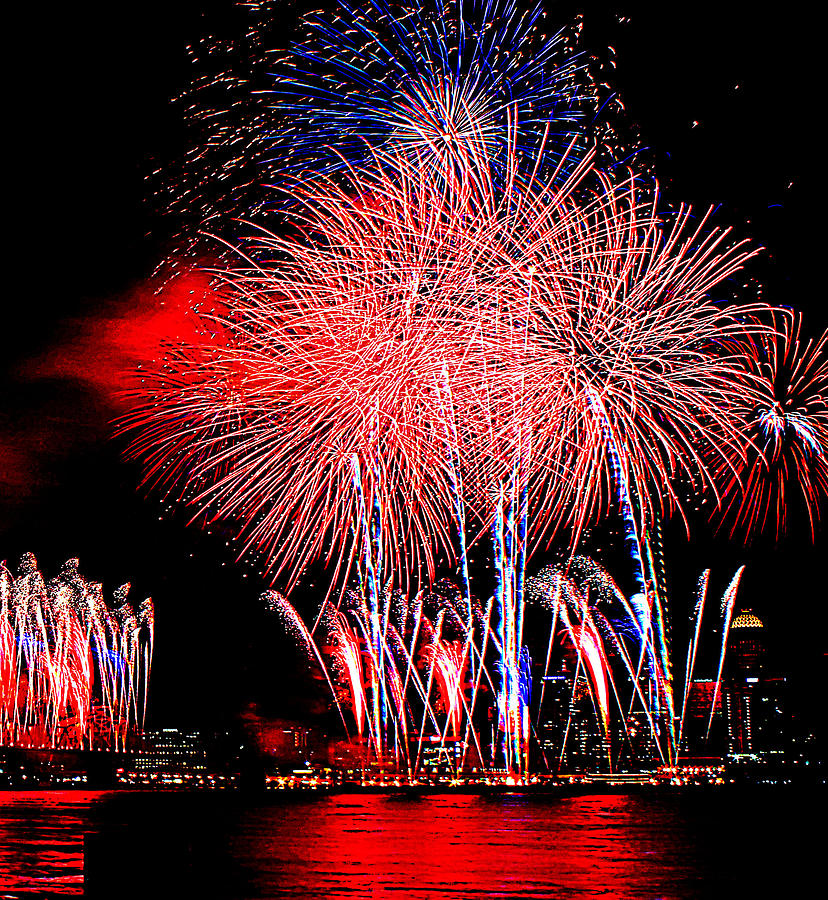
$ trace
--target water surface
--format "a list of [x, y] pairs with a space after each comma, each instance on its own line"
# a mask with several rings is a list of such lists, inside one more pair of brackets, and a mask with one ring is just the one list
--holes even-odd
[[283, 796], [256, 798], [220, 793], [0, 793], [0, 899], [42, 896], [252, 898], [481, 898], [686, 898], [802, 896], [818, 869], [817, 837], [804, 808], [817, 800], [784, 787], [729, 789], [644, 794], [529, 797], [339, 795], [302, 798]]

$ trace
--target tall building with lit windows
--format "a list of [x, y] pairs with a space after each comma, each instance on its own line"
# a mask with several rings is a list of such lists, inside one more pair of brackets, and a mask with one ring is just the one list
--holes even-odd
[[559, 770], [572, 693], [570, 676], [565, 672], [565, 668], [562, 663], [557, 672], [543, 676], [541, 696], [543, 703], [543, 715], [538, 727], [538, 739], [539, 767], [548, 772], [555, 773]]
[[724, 758], [726, 750], [725, 724], [722, 707], [723, 701], [721, 692], [716, 690], [716, 680], [712, 678], [700, 678], [693, 680], [689, 687], [687, 697], [684, 703], [685, 710], [681, 736], [681, 755], [686, 759]]
[[746, 610], [739, 613], [732, 621], [728, 642], [725, 673], [722, 688], [728, 758], [733, 762], [775, 763], [783, 761], [785, 745], [785, 704], [786, 682], [783, 677], [768, 673], [764, 624], [752, 611]]
[[568, 774], [587, 772], [595, 773], [609, 771], [611, 766], [610, 741], [603, 732], [588, 680], [582, 672], [574, 681], [566, 662], [562, 662], [559, 669], [543, 678], [543, 715], [538, 728], [538, 747], [541, 767], [551, 772]]
[[207, 769], [207, 759], [204, 744], [200, 734], [196, 732], [187, 732], [176, 729], [165, 728], [160, 730], [146, 732], [144, 746], [133, 754], [133, 767], [137, 772], [204, 773]]

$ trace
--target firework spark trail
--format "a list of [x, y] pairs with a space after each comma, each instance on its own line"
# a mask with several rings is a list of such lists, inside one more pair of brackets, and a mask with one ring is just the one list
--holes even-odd
[[143, 648], [143, 657], [141, 671], [143, 678], [143, 691], [141, 707], [141, 716], [140, 729], [144, 730], [147, 707], [149, 684], [154, 647], [154, 608], [151, 600], [147, 598], [140, 603], [138, 609], [138, 620], [141, 631], [148, 636]]
[[347, 723], [328, 670], [312, 635], [291, 603], [281, 594], [277, 591], [270, 590], [261, 595], [261, 599], [266, 608], [279, 616], [287, 629], [300, 637], [309, 656], [317, 662], [325, 678], [347, 736], [348, 734]]
[[[444, 474], [445, 461], [423, 450], [426, 436], [445, 431], [444, 410], [432, 387], [448, 366], [450, 384], [466, 385], [481, 349], [475, 335], [483, 327], [474, 314], [481, 290], [468, 256], [497, 252], [481, 243], [483, 231], [491, 234], [491, 197], [469, 205], [476, 186], [466, 183], [457, 198], [410, 178], [402, 184], [382, 170], [359, 177], [352, 197], [330, 184], [303, 197], [314, 234], [326, 234], [326, 245], [259, 234], [259, 255], [292, 255], [294, 264], [272, 273], [261, 267], [225, 274], [232, 315], [215, 317], [215, 347], [174, 347], [162, 372], [137, 393], [150, 401], [127, 418], [127, 426], [141, 424], [145, 434], [134, 442], [133, 451], [150, 456], [148, 479], [172, 484], [179, 478], [190, 502], [247, 520], [246, 547], [279, 552], [276, 571], [288, 565], [294, 576], [323, 548], [325, 532], [335, 535], [339, 565], [348, 555], [343, 546], [349, 504], [359, 504], [351, 472], [347, 488], [341, 460], [352, 459], [354, 446], [366, 472], [379, 467], [384, 551], [388, 574], [418, 569], [420, 562], [433, 573], [433, 545], [449, 548], [452, 505]], [[283, 465], [292, 475], [280, 476], [283, 434], [295, 446], [304, 435], [315, 442], [333, 426], [325, 451], [334, 481], [320, 480], [319, 462], [310, 455], [305, 465]], [[264, 479], [270, 496], [301, 496], [301, 527], [277, 503], [269, 513], [254, 489]], [[365, 434], [363, 416], [369, 407], [382, 433]], [[477, 207], [479, 221], [459, 234], [456, 225], [467, 220]], [[199, 411], [181, 433], [182, 412], [189, 406]], [[344, 494], [350, 502], [333, 506], [326, 499]], [[363, 374], [362, 384], [353, 384], [354, 374]], [[411, 522], [404, 521], [410, 509], [417, 513]], [[380, 197], [373, 206], [361, 198]], [[259, 513], [245, 516], [247, 506]]]
[[588, 387], [589, 400], [599, 416], [607, 444], [606, 451], [610, 461], [610, 470], [616, 494], [616, 502], [622, 519], [624, 534], [624, 541], [633, 565], [634, 589], [627, 601], [634, 612], [640, 640], [640, 650], [639, 671], [645, 658], [651, 675], [655, 670], [655, 663], [652, 639], [652, 613], [639, 535], [639, 527], [634, 515], [628, 474], [623, 464], [623, 458], [608, 427], [608, 416], [601, 400], [592, 388]]
[[610, 631], [613, 648], [623, 663], [625, 671], [633, 688], [633, 692], [629, 705], [625, 708], [620, 705], [619, 692], [614, 678], [610, 677], [616, 699], [619, 700], [619, 709], [623, 718], [624, 733], [628, 736], [628, 717], [636, 699], [644, 713], [649, 728], [649, 732], [653, 739], [662, 764], [666, 763], [670, 758], [670, 745], [665, 749], [662, 744], [658, 721], [654, 713], [650, 698], [645, 693], [640, 677], [640, 667], [635, 665], [623, 642], [617, 633]]
[[549, 635], [545, 660], [536, 722], [538, 726], [540, 724], [547, 678], [551, 659], [553, 643], [558, 622], [560, 597], [560, 586], [556, 586], [555, 595], [550, 601], [552, 611], [552, 619], [550, 624]]
[[446, 410], [445, 418], [446, 427], [445, 444], [449, 462], [449, 472], [456, 525], [461, 577], [466, 600], [467, 622], [467, 630], [471, 642], [474, 630], [470, 577], [469, 575], [465, 501], [466, 493], [464, 489], [460, 452], [460, 441], [447, 369], [443, 367], [441, 384], [437, 386], [438, 392], [442, 388], [445, 396], [442, 400]]
[[680, 474], [699, 486], [716, 484], [699, 448], [707, 448], [720, 459], [714, 445], [721, 439], [707, 422], [716, 423], [727, 447], [744, 442], [727, 415], [736, 402], [734, 385], [746, 382], [738, 373], [745, 343], [755, 326], [749, 317], [762, 307], [741, 307], [737, 316], [712, 301], [708, 292], [735, 273], [756, 251], [739, 244], [726, 247], [727, 231], [704, 232], [707, 216], [692, 229], [689, 209], [680, 209], [668, 229], [657, 212], [658, 192], [645, 193], [632, 177], [624, 183], [601, 182], [595, 202], [556, 215], [559, 232], [532, 246], [521, 262], [534, 268], [536, 306], [532, 326], [532, 368], [523, 376], [537, 406], [524, 405], [524, 417], [534, 424], [549, 406], [544, 385], [553, 384], [566, 399], [550, 406], [557, 411], [558, 443], [548, 442], [546, 464], [551, 471], [570, 474], [551, 485], [558, 497], [540, 509], [547, 516], [565, 509], [576, 538], [589, 522], [602, 515], [609, 504], [605, 486], [613, 484], [608, 435], [635, 490], [642, 520], [652, 521], [655, 509], [682, 509], [671, 483]]
[[[227, 498], [227, 514], [257, 502], [249, 485], [277, 478], [277, 496], [302, 495], [301, 513], [306, 519], [278, 549], [290, 557], [304, 546], [310, 558], [321, 551], [324, 531], [334, 534], [343, 558], [343, 522], [361, 518], [347, 512], [347, 504], [328, 505], [327, 497], [343, 494], [358, 506], [358, 486], [346, 484], [340, 461], [358, 455], [365, 473], [380, 465], [380, 482], [373, 487], [386, 495], [378, 503], [383, 515], [385, 576], [413, 568], [404, 562], [410, 554], [415, 571], [420, 559], [433, 572], [432, 544], [450, 545], [447, 524], [451, 517], [451, 501], [443, 481], [428, 481], [429, 468], [441, 474], [446, 464], [433, 453], [423, 454], [424, 438], [438, 429], [442, 414], [432, 385], [447, 362], [468, 372], [469, 329], [449, 332], [442, 308], [432, 302], [436, 294], [467, 295], [474, 285], [456, 257], [448, 268], [439, 259], [452, 237], [441, 237], [425, 248], [426, 262], [438, 283], [429, 285], [429, 295], [419, 296], [416, 254], [424, 249], [412, 244], [409, 195], [393, 197], [396, 235], [389, 235], [386, 209], [365, 210], [362, 204], [344, 196], [328, 198], [329, 210], [308, 197], [332, 243], [326, 253], [310, 245], [264, 240], [263, 251], [293, 249], [296, 267], [269, 285], [256, 269], [238, 285], [237, 303], [249, 318], [249, 326], [227, 323], [243, 348], [217, 347], [213, 364], [218, 378], [229, 367], [260, 373], [244, 378], [239, 395], [253, 415], [226, 438], [206, 429], [201, 440], [182, 442], [172, 430], [165, 435], [166, 406], [174, 418], [190, 359], [184, 354], [180, 379], [163, 377], [148, 415], [149, 439], [135, 449], [162, 442], [164, 452], [191, 460], [193, 443], [216, 461], [193, 467], [192, 480], [219, 476], [213, 494], [198, 493], [202, 501]], [[292, 477], [278, 478], [282, 433], [295, 446], [304, 434], [318, 442], [322, 426], [332, 428], [326, 451], [334, 481], [326, 484], [308, 464], [292, 467]], [[261, 542], [274, 550], [292, 517], [277, 509], [251, 525], [248, 546]], [[414, 270], [400, 268], [391, 238], [399, 241], [405, 254], [415, 253]], [[362, 409], [379, 418], [379, 433], [364, 434]], [[172, 478], [184, 469], [183, 462], [153, 475]], [[216, 401], [209, 390], [194, 399], [205, 409]], [[218, 461], [228, 465], [238, 460], [239, 472], [214, 470]], [[331, 291], [331, 266], [346, 279]], [[229, 419], [220, 407], [215, 416], [205, 415], [205, 422]], [[428, 241], [434, 236], [434, 217], [424, 224]], [[412, 317], [412, 289], [417, 297], [418, 317]], [[264, 419], [272, 430], [266, 435], [256, 425]], [[405, 524], [406, 513], [415, 510], [414, 522]], [[291, 570], [300, 571], [306, 561], [300, 558]], [[380, 234], [366, 234], [365, 221]], [[362, 384], [353, 384], [354, 375], [363, 375]], [[402, 366], [409, 376], [395, 379]], [[278, 301], [278, 291], [286, 292], [286, 300]], [[399, 544], [405, 548], [401, 566]], [[347, 455], [348, 442], [356, 449]], [[269, 359], [259, 348], [268, 347]]]
[[[427, 715], [432, 711], [431, 700], [431, 693], [435, 678], [435, 668], [433, 656], [432, 655], [431, 663], [428, 667], [428, 673], [425, 686], [425, 693], [423, 713], [419, 731], [414, 770], [418, 771], [422, 760], [423, 748], [426, 732], [425, 728]], [[441, 612], [438, 616], [436, 623], [429, 629], [432, 634], [432, 642], [436, 639], [439, 643], [441, 635], [443, 620], [443, 613]]]
[[0, 567], [0, 744], [94, 749], [105, 747], [123, 750], [130, 734], [143, 725], [153, 642], [152, 603], [148, 598], [141, 603], [139, 618], [127, 601], [128, 584], [115, 591], [115, 608], [110, 610], [104, 600], [101, 585], [86, 582], [78, 572], [77, 559], [66, 562], [58, 576], [46, 583], [38, 570], [35, 558], [29, 553], [21, 559], [19, 576], [15, 577], [4, 566]]
[[706, 731], [705, 739], [709, 738], [715, 711], [719, 696], [727, 643], [734, 606], [739, 585], [745, 566], [741, 566], [737, 571], [725, 592], [722, 599], [723, 624], [722, 629], [722, 640], [714, 692]]
[[[473, 642], [471, 645], [473, 650], [477, 655], [477, 662], [475, 678], [473, 684], [471, 697], [468, 707], [468, 715], [465, 728], [464, 741], [464, 749], [460, 764], [461, 770], [465, 764], [469, 743], [469, 736], [471, 732], [478, 754], [478, 758], [482, 762], [484, 758], [474, 723], [474, 715], [484, 674], [492, 694], [496, 693], [492, 677], [485, 665], [490, 636], [492, 638], [491, 620], [494, 607], [494, 595], [489, 599], [482, 623], [482, 637], [479, 652]], [[493, 641], [496, 645], [496, 637]]]
[[345, 673], [358, 739], [363, 739], [367, 710], [367, 701], [365, 695], [362, 659], [358, 640], [343, 614], [336, 611], [326, 622], [334, 669]]
[[659, 696], [660, 725], [665, 730], [668, 741], [668, 763], [673, 763], [677, 750], [675, 723], [675, 706], [672, 662], [669, 643], [667, 597], [662, 577], [657, 569], [653, 549], [654, 541], [660, 540], [658, 528], [659, 524], [657, 519], [654, 525], [654, 534], [644, 531], [643, 542], [648, 582], [652, 598], [652, 642], [657, 664], [655, 686]]
[[[571, 242], [548, 242], [556, 256], [553, 263], [530, 262], [538, 297], [544, 295], [543, 273], [556, 272], [557, 309], [549, 302], [534, 325], [533, 344], [550, 347], [533, 379], [572, 387], [575, 401], [559, 406], [559, 443], [551, 470], [572, 473], [570, 478], [558, 478], [552, 490], [564, 490], [563, 503], [547, 502], [545, 512], [572, 509], [575, 540], [589, 520], [601, 516], [608, 502], [601, 495], [603, 483], [614, 490], [638, 584], [631, 597], [641, 639], [641, 660], [653, 680], [656, 705], [663, 701], [671, 735], [672, 694], [662, 607], [657, 606], [658, 634], [654, 632], [653, 603], [660, 598], [650, 595], [639, 532], [660, 508], [681, 507], [670, 483], [679, 473], [699, 484], [715, 487], [713, 476], [698, 450], [698, 444], [713, 446], [713, 431], [704, 422], [721, 422], [723, 410], [733, 407], [731, 370], [736, 368], [740, 348], [754, 327], [737, 318], [730, 320], [706, 297], [711, 288], [737, 271], [754, 252], [740, 246], [721, 248], [727, 232], [703, 234], [707, 216], [691, 231], [688, 210], [680, 210], [672, 227], [665, 230], [656, 212], [657, 193], [648, 208], [632, 178], [621, 187], [602, 179], [603, 192], [588, 214], [581, 209], [561, 218], [562, 230], [570, 229], [579, 238]], [[660, 346], [651, 343], [653, 324], [669, 339]], [[737, 430], [729, 425], [725, 444], [743, 440]], [[633, 513], [630, 485], [634, 485], [641, 521]], [[723, 353], [711, 352], [717, 340], [730, 349]], [[630, 322], [644, 324], [638, 336]], [[672, 297], [668, 303], [659, 303], [659, 294]], [[670, 307], [664, 319], [657, 321], [663, 308]], [[757, 312], [743, 307], [742, 315]], [[520, 419], [527, 419], [523, 403]]]
[[821, 501], [828, 495], [828, 330], [818, 338], [805, 341], [801, 334], [802, 321], [799, 314], [784, 310], [775, 313], [772, 328], [756, 337], [753, 353], [747, 356], [745, 373], [756, 385], [755, 391], [746, 397], [735, 412], [751, 443], [717, 461], [717, 474], [723, 485], [721, 508], [713, 513], [724, 522], [730, 521], [733, 535], [740, 532], [750, 536], [764, 531], [770, 519], [774, 520], [777, 539], [785, 531], [790, 506], [803, 503], [813, 538], [819, 518]]
[[[422, 706], [422, 723], [418, 739], [418, 757], [413, 768], [419, 766], [419, 757], [427, 721], [439, 735], [438, 717], [432, 703], [431, 692], [436, 672], [440, 686], [440, 654], [427, 652], [441, 645], [442, 613], [435, 628], [423, 613], [422, 604], [417, 597], [413, 607], [406, 606], [401, 618], [402, 625], [410, 617], [413, 622], [410, 637], [400, 632], [392, 621], [391, 608], [394, 599], [387, 584], [380, 595], [376, 619], [382, 623], [378, 633], [380, 646], [378, 651], [371, 629], [372, 610], [368, 592], [363, 589], [346, 591], [346, 606], [338, 611], [330, 607], [320, 618], [327, 640], [333, 675], [344, 675], [355, 715], [368, 722], [369, 747], [378, 760], [390, 749], [390, 730], [393, 725], [394, 754], [398, 761], [402, 759], [412, 775], [408, 743], [409, 736], [408, 721], [413, 715], [409, 687]], [[381, 690], [386, 690], [389, 700], [385, 722], [378, 722], [386, 733], [376, 734], [376, 707], [369, 714], [367, 710]], [[427, 683], [423, 683], [415, 665], [414, 656], [421, 630], [425, 640], [424, 658], [429, 662]], [[454, 714], [463, 718], [456, 708]], [[360, 738], [364, 732], [358, 727]], [[380, 675], [380, 664], [385, 671]], [[462, 712], [467, 709], [463, 701]]]
[[[565, 565], [547, 566], [528, 580], [528, 595], [560, 617], [563, 628], [576, 650], [578, 660], [573, 690], [574, 699], [577, 678], [582, 666], [587, 673], [599, 723], [607, 724], [609, 720], [609, 703], [607, 685], [611, 686], [626, 728], [627, 711], [621, 705], [621, 695], [609, 663], [607, 645], [621, 661], [632, 689], [630, 704], [638, 700], [644, 712], [662, 762], [667, 761], [669, 750], [663, 749], [651, 701], [643, 692], [640, 666], [634, 664], [620, 636], [631, 628], [637, 633], [636, 614], [608, 573], [588, 557], [575, 556]], [[610, 620], [594, 606], [599, 602], [607, 603], [618, 610]]]
[[[405, 663], [409, 682], [414, 686], [417, 698], [423, 705], [424, 712], [423, 727], [427, 719], [436, 732], [439, 732], [439, 727], [437, 713], [431, 703], [430, 692], [430, 687], [424, 684], [419, 672], [414, 667], [414, 658], [406, 647], [402, 638], [392, 626], [390, 631]], [[394, 680], [400, 687], [400, 697], [403, 703], [407, 703], [407, 695], [402, 689], [403, 683], [399, 677], [399, 668], [395, 661], [392, 671]], [[429, 633], [433, 635], [436, 629], [421, 612], [420, 614], [422, 621]], [[407, 733], [407, 726], [403, 723], [396, 729], [402, 733]], [[397, 716], [402, 716], [405, 708], [401, 704], [397, 711]], [[408, 716], [412, 715], [409, 707]]]
[[581, 623], [577, 645], [578, 651], [585, 659], [600, 716], [601, 725], [604, 735], [609, 736], [609, 711], [608, 680], [607, 676], [608, 665], [602, 642], [593, 622], [589, 607], [585, 604], [582, 610]]
[[[360, 575], [367, 602], [367, 620], [370, 637], [371, 656], [374, 663], [373, 670], [376, 677], [372, 692], [373, 728], [378, 754], [383, 752], [382, 740], [386, 732], [387, 712], [387, 700], [385, 686], [386, 669], [383, 651], [384, 635], [387, 630], [387, 618], [384, 629], [380, 627], [380, 598], [382, 591], [379, 581], [381, 561], [378, 557], [375, 506], [377, 499], [371, 500], [366, 497], [363, 477], [358, 455], [354, 453], [351, 458], [354, 483], [358, 498], [358, 512], [363, 545], [363, 551], [360, 557], [364, 573], [364, 581], [360, 570]], [[369, 504], [371, 509], [370, 523], [368, 512]]]
[[425, 656], [426, 661], [435, 671], [446, 717], [445, 725], [442, 730], [443, 740], [450, 731], [452, 737], [458, 737], [461, 731], [463, 716], [463, 703], [462, 690], [467, 661], [464, 643], [457, 641], [447, 641], [437, 637], [427, 649]]
[[[497, 484], [509, 484], [527, 434], [532, 437], [520, 477], [525, 492], [526, 556], [555, 521], [574, 523], [576, 532], [603, 513], [602, 487], [608, 464], [601, 424], [587, 412], [590, 387], [601, 399], [617, 449], [622, 447], [646, 519], [657, 504], [672, 504], [671, 477], [691, 474], [708, 481], [696, 443], [710, 443], [713, 430], [703, 423], [724, 418], [729, 358], [708, 348], [735, 342], [749, 327], [729, 320], [703, 293], [739, 268], [752, 253], [737, 247], [715, 253], [724, 235], [682, 236], [689, 211], [666, 233], [632, 181], [620, 186], [599, 180], [603, 194], [584, 211], [570, 197], [586, 170], [558, 190], [517, 191], [501, 204], [484, 172], [460, 180], [449, 194], [397, 159], [392, 176], [378, 158], [375, 170], [354, 173], [350, 194], [321, 178], [302, 191], [304, 235], [287, 239], [261, 233], [250, 248], [263, 262], [248, 270], [226, 271], [224, 293], [234, 316], [218, 320], [230, 336], [205, 364], [219, 375], [242, 373], [233, 417], [209, 389], [194, 399], [212, 428], [182, 436], [179, 414], [189, 361], [187, 352], [143, 391], [144, 399], [126, 423], [148, 430], [132, 447], [137, 454], [153, 447], [154, 477], [174, 482], [195, 451], [205, 459], [193, 469], [186, 490], [203, 511], [244, 522], [244, 547], [270, 555], [274, 573], [288, 570], [293, 580], [333, 535], [330, 553], [341, 567], [359, 502], [348, 462], [356, 452], [365, 471], [377, 470], [384, 579], [425, 569], [433, 579], [435, 549], [452, 554], [455, 507], [443, 446], [446, 404], [435, 389], [447, 371], [454, 405], [463, 412], [463, 479], [475, 518], [492, 523]], [[594, 345], [592, 371], [572, 351], [588, 340]], [[526, 262], [534, 265], [531, 322], [527, 313]], [[297, 459], [291, 448], [307, 443], [320, 449]], [[217, 417], [229, 434], [213, 431]]]
[[[556, 567], [550, 567], [548, 571], [531, 579], [531, 590], [536, 592], [559, 619], [578, 656], [578, 669], [582, 664], [589, 675], [602, 729], [606, 735], [609, 719], [608, 688], [608, 674], [609, 668], [601, 637], [595, 626], [589, 604], [589, 586], [582, 591]], [[554, 592], [551, 597], [546, 589], [537, 587], [544, 579], [551, 580], [554, 586]]]
[[[525, 740], [528, 718], [528, 691], [522, 671], [524, 654], [529, 653], [522, 644], [523, 584], [525, 561], [525, 533], [527, 513], [524, 492], [517, 486], [520, 478], [519, 465], [515, 464], [510, 482], [511, 490], [501, 483], [492, 531], [496, 580], [493, 608], [497, 622], [500, 680], [497, 696], [498, 710], [498, 737], [505, 767], [512, 772], [523, 771], [528, 747]], [[515, 521], [515, 509], [519, 502], [518, 525]]]
[[709, 568], [700, 576], [697, 592], [697, 600], [694, 611], [694, 628], [693, 637], [688, 649], [682, 705], [679, 722], [678, 737], [676, 744], [678, 754], [681, 749], [681, 741], [684, 725], [688, 698], [693, 682], [693, 676], [702, 620], [707, 593], [710, 572]]

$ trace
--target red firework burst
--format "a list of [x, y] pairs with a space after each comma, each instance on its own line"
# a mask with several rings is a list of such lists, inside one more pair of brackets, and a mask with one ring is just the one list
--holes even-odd
[[739, 438], [728, 417], [737, 346], [751, 326], [747, 308], [725, 313], [707, 295], [756, 251], [727, 244], [727, 231], [707, 230], [707, 216], [692, 228], [689, 208], [680, 210], [669, 225], [657, 211], [657, 193], [648, 196], [631, 177], [618, 183], [601, 176], [593, 193], [578, 197], [587, 162], [561, 187], [512, 177], [496, 188], [487, 159], [472, 157], [436, 178], [415, 161], [378, 157], [366, 169], [351, 173], [345, 186], [326, 178], [292, 188], [293, 229], [279, 236], [262, 231], [250, 238], [242, 265], [216, 273], [225, 310], [210, 317], [202, 340], [175, 345], [162, 368], [148, 377], [129, 425], [142, 427], [132, 450], [150, 458], [150, 477], [170, 484], [205, 514], [236, 521], [246, 548], [264, 551], [274, 574], [285, 573], [292, 584], [311, 560], [324, 558], [342, 572], [356, 553], [368, 560], [381, 579], [434, 577], [437, 556], [450, 556], [459, 501], [483, 527], [494, 518], [497, 490], [529, 493], [535, 537], [568, 521], [576, 531], [605, 511], [612, 465], [631, 475], [645, 515], [678, 499], [670, 483], [679, 474], [710, 482], [700, 446]]
[[812, 537], [819, 519], [821, 502], [828, 493], [828, 330], [818, 339], [802, 339], [800, 315], [789, 311], [775, 314], [773, 330], [757, 337], [753, 354], [746, 359], [747, 370], [756, 386], [756, 394], [742, 399], [737, 410], [739, 424], [751, 441], [737, 454], [732, 454], [720, 461], [717, 473], [724, 487], [724, 501], [717, 514], [730, 523], [733, 533], [742, 532], [749, 537], [764, 530], [770, 520], [774, 520], [777, 539], [786, 528], [789, 508], [794, 504], [804, 504]]

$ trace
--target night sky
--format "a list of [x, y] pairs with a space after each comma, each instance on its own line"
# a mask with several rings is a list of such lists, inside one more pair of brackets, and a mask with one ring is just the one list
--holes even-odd
[[[147, 201], [146, 174], [183, 152], [187, 136], [170, 98], [186, 86], [191, 74], [184, 47], [230, 20], [230, 2], [150, 1], [128, 5], [94, 2], [51, 9], [32, 4], [8, 32], [23, 50], [19, 79], [8, 87], [15, 122], [5, 177], [14, 238], [5, 258], [11, 275], [3, 306], [0, 408], [0, 556], [14, 565], [22, 551], [34, 551], [46, 575], [53, 575], [66, 557], [77, 556], [86, 577], [104, 582], [107, 593], [126, 580], [132, 582], [134, 602], [149, 594], [156, 602], [157, 642], [149, 720], [158, 725], [230, 723], [252, 701], [265, 715], [298, 716], [309, 709], [301, 660], [256, 600], [264, 585], [254, 571], [236, 564], [223, 536], [186, 527], [186, 512], [166, 514], [157, 498], [139, 492], [137, 467], [124, 463], [109, 422], [114, 412], [109, 389], [119, 362], [110, 345], [111, 334], [129, 326], [130, 293], [145, 282], [160, 258], [169, 227]], [[815, 133], [821, 120], [816, 84], [817, 30], [788, 3], [771, 17], [753, 3], [696, 3], [682, 7], [656, 2], [635, 4], [548, 4], [554, 18], [564, 24], [578, 9], [585, 12], [582, 49], [608, 62], [615, 48], [613, 79], [671, 201], [721, 205], [716, 221], [768, 248], [750, 271], [765, 285], [763, 299], [803, 309], [810, 335], [828, 326], [814, 213], [822, 198]], [[763, 615], [778, 663], [793, 676], [799, 695], [808, 700], [826, 648], [825, 526], [812, 547], [796, 526], [778, 550], [761, 541], [748, 550], [699, 527], [689, 545], [679, 526], [668, 527], [667, 555], [677, 639], [690, 610], [695, 582], [704, 567], [713, 566], [714, 596], [740, 564], [749, 563], [739, 603]], [[297, 605], [309, 612], [315, 598], [296, 596]]]

